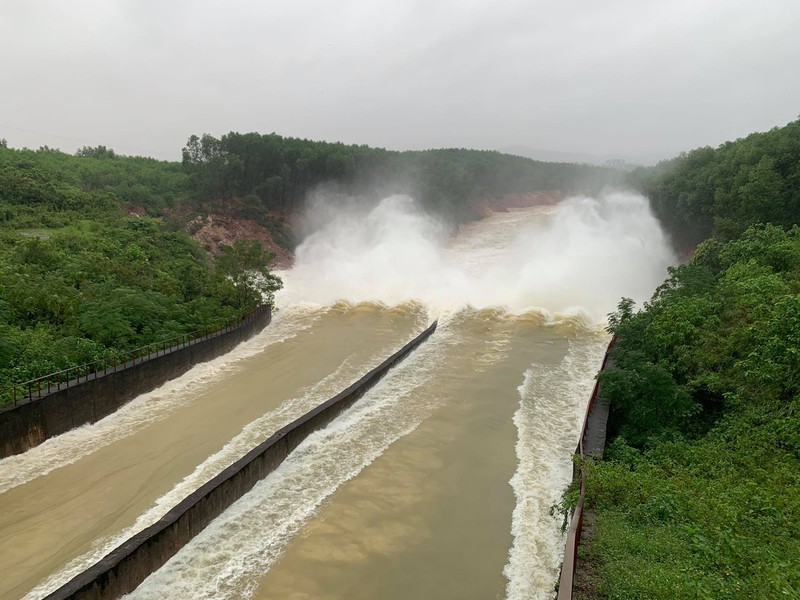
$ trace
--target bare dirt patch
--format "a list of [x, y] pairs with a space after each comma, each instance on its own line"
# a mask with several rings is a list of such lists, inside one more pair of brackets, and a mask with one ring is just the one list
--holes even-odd
[[196, 217], [187, 224], [187, 229], [191, 234], [207, 251], [216, 256], [221, 253], [220, 246], [231, 245], [238, 239], [242, 239], [259, 241], [264, 249], [273, 253], [275, 258], [271, 266], [275, 268], [289, 268], [293, 263], [293, 257], [290, 251], [278, 245], [274, 240], [270, 232], [263, 226], [252, 220], [225, 216], [217, 214], [210, 214]]

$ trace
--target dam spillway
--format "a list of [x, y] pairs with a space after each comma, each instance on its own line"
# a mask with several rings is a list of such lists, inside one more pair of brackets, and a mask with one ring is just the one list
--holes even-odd
[[[521, 586], [534, 575], [543, 583], [556, 576], [563, 547], [558, 522], [548, 514], [571, 473], [571, 451], [585, 408], [581, 401], [592, 389], [594, 368], [577, 368], [580, 364], [596, 365], [605, 348], [605, 335], [590, 335], [581, 340], [571, 339], [571, 328], [547, 326], [529, 314], [513, 318], [496, 311], [465, 310], [442, 322], [432, 338], [374, 388], [348, 414], [300, 446], [275, 473], [263, 481], [132, 594], [131, 598], [185, 597], [326, 598], [489, 597], [504, 595], [510, 551], [522, 568], [507, 576]], [[517, 428], [531, 435], [517, 448]], [[569, 383], [560, 393], [554, 389], [568, 377]], [[517, 496], [526, 505], [516, 512]]]
[[[105, 420], [51, 440], [28, 453], [0, 461], [1, 557], [13, 568], [0, 597], [41, 598], [116, 547], [121, 540], [153, 523], [169, 508], [297, 416], [344, 388], [439, 317], [439, 328], [430, 340], [328, 427], [308, 437], [280, 467], [239, 500], [130, 595], [134, 598], [218, 598], [471, 597], [546, 598], [552, 593], [564, 546], [559, 521], [549, 514], [571, 476], [571, 457], [587, 400], [608, 340], [595, 311], [534, 309], [522, 292], [537, 273], [555, 303], [571, 292], [553, 285], [557, 272], [526, 272], [531, 265], [514, 241], [531, 228], [534, 235], [560, 216], [551, 207], [502, 213], [465, 228], [446, 245], [440, 257], [445, 266], [420, 289], [402, 289], [393, 273], [361, 287], [358, 264], [332, 276], [303, 276], [303, 263], [286, 275], [288, 292], [278, 299], [279, 310], [271, 326], [235, 350], [138, 399]], [[585, 306], [593, 293], [604, 308], [616, 292], [579, 288], [575, 305]], [[597, 244], [587, 248], [586, 288], [595, 284]], [[561, 234], [540, 239], [543, 255], [570, 244]], [[336, 285], [349, 279], [354, 291], [346, 302]], [[546, 305], [547, 294], [535, 287], [534, 305]], [[510, 302], [500, 307], [496, 300], [504, 284]], [[602, 248], [616, 234], [613, 229], [599, 236]], [[534, 264], [544, 264], [544, 257], [534, 253]], [[400, 264], [411, 254], [397, 251]], [[591, 234], [592, 219], [582, 223]], [[515, 272], [507, 265], [523, 261]]]
[[3, 533], [0, 556], [8, 568], [0, 584], [0, 597], [21, 597], [43, 581], [45, 590], [90, 566], [127, 537], [156, 521], [168, 509], [271, 434], [347, 386], [424, 327], [426, 316], [415, 304], [387, 310], [377, 306], [340, 304], [317, 311], [297, 311], [224, 357], [199, 366], [182, 377], [132, 402], [98, 424], [83, 427], [48, 441], [26, 453], [0, 461], [0, 529]]

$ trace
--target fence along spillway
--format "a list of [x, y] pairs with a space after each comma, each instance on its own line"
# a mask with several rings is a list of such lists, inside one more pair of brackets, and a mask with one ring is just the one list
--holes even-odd
[[277, 468], [289, 454], [310, 434], [324, 427], [342, 412], [353, 404], [381, 379], [393, 366], [400, 362], [433, 334], [438, 322], [433, 322], [429, 327], [374, 369], [343, 391], [278, 431], [171, 509], [156, 523], [128, 539], [98, 562], [47, 596], [44, 600], [62, 600], [66, 599], [95, 600], [117, 598], [132, 591], [150, 574], [160, 567], [209, 523], [250, 490], [255, 484]]

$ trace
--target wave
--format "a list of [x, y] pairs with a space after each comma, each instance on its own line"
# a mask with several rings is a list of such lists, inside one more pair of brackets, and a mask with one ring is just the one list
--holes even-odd
[[71, 464], [107, 445], [134, 434], [152, 422], [165, 419], [174, 411], [190, 402], [212, 381], [224, 376], [228, 376], [240, 369], [244, 360], [253, 356], [276, 344], [280, 344], [310, 329], [325, 312], [316, 307], [296, 306], [277, 314], [271, 325], [249, 340], [240, 344], [230, 352], [210, 361], [197, 365], [182, 375], [149, 392], [140, 395], [110, 415], [95, 423], [82, 426], [50, 439], [24, 453], [0, 459], [0, 493], [21, 485], [61, 467]]
[[564, 539], [559, 520], [550, 514], [550, 507], [557, 503], [572, 476], [571, 460], [580, 430], [587, 400], [591, 392], [595, 373], [601, 362], [608, 340], [607, 334], [570, 340], [569, 351], [559, 365], [534, 364], [523, 374], [523, 382], [519, 387], [520, 403], [513, 420], [518, 432], [516, 447], [518, 466], [510, 482], [516, 498], [512, 519], [513, 541], [504, 573], [507, 579], [507, 600], [551, 599], [563, 557]]
[[437, 313], [467, 307], [507, 306], [514, 311], [536, 306], [555, 314], [574, 312], [577, 305], [594, 322], [602, 321], [623, 294], [638, 300], [646, 299], [676, 259], [645, 198], [635, 193], [615, 192], [595, 198], [581, 197], [569, 198], [547, 212], [532, 210], [496, 215], [462, 230], [454, 239], [447, 239], [447, 227], [419, 210], [412, 198], [394, 195], [369, 208], [338, 210], [325, 203], [325, 219], [315, 219], [320, 227], [297, 247], [295, 267], [284, 273], [286, 289], [281, 293], [289, 304], [298, 298], [330, 305], [344, 297], [353, 302], [378, 300], [392, 306], [410, 299], [421, 302]]

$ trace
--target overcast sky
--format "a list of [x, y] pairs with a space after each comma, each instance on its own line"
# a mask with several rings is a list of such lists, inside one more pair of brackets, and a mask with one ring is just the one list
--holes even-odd
[[197, 0], [0, 0], [0, 134], [12, 147], [50, 145], [70, 152], [85, 144], [111, 146], [119, 152], [177, 159], [189, 134], [253, 131], [403, 149], [440, 147], [505, 148], [512, 146], [629, 158], [669, 155], [703, 145], [711, 145], [795, 120], [800, 114], [800, 3], [796, 0], [483, 0], [424, 1], [338, 0], [203, 1]]

